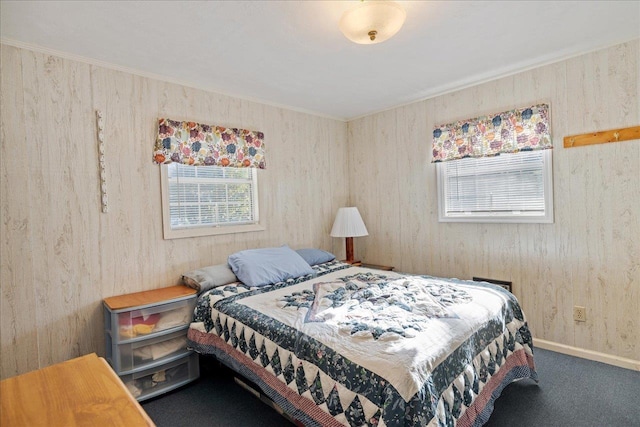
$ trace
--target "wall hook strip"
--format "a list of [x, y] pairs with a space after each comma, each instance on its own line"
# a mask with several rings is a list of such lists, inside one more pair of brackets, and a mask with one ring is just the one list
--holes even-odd
[[100, 181], [101, 199], [101, 208], [103, 213], [108, 213], [108, 202], [106, 181], [105, 158], [105, 146], [103, 129], [104, 131], [103, 115], [100, 110], [96, 110], [97, 132], [99, 164]]
[[564, 137], [564, 147], [568, 148], [588, 145], [606, 143], [619, 142], [631, 140], [640, 140], [640, 126], [633, 126], [631, 127], [595, 132], [585, 134], [568, 136]]

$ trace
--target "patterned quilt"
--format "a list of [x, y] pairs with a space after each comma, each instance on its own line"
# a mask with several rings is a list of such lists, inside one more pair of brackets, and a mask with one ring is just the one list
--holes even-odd
[[500, 287], [486, 283], [384, 272], [352, 266], [334, 261], [314, 267], [315, 274], [259, 288], [250, 288], [240, 282], [213, 289], [200, 296], [188, 335], [190, 348], [204, 354], [211, 354], [255, 384], [294, 419], [307, 426], [468, 426], [485, 424], [493, 409], [493, 403], [507, 384], [522, 378], [537, 379], [533, 361], [532, 339], [522, 311], [515, 297]]

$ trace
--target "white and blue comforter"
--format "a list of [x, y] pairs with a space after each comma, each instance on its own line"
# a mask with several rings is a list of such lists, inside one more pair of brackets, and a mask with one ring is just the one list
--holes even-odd
[[256, 384], [294, 419], [307, 426], [416, 426], [481, 425], [488, 420], [495, 400], [506, 385], [520, 378], [537, 379], [533, 364], [531, 336], [521, 309], [514, 296], [500, 287], [484, 283], [420, 276], [411, 276], [356, 267], [335, 261], [315, 267], [318, 274], [251, 290], [241, 283], [214, 289], [201, 296], [189, 332], [190, 347], [203, 354], [211, 354]]

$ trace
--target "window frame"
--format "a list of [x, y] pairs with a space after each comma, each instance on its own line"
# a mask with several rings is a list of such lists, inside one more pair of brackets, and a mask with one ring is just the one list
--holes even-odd
[[161, 164], [160, 168], [161, 196], [163, 227], [163, 236], [165, 240], [171, 239], [182, 238], [198, 237], [260, 231], [264, 231], [266, 228], [263, 218], [259, 213], [259, 206], [262, 201], [261, 196], [261, 179], [258, 179], [257, 168], [255, 171], [254, 179], [257, 184], [254, 189], [255, 214], [258, 219], [256, 223], [236, 225], [208, 225], [184, 228], [172, 229], [171, 224], [169, 192], [169, 177], [167, 164]]
[[545, 204], [545, 215], [533, 215], [509, 213], [502, 212], [491, 214], [446, 214], [445, 203], [445, 172], [446, 164], [457, 160], [436, 163], [438, 215], [438, 222], [444, 222], [473, 223], [554, 223], [553, 194], [553, 172], [552, 149], [543, 150], [543, 185]]

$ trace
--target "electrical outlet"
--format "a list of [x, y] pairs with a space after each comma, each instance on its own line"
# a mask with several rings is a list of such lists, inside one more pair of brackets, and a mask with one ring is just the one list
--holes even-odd
[[575, 321], [584, 322], [586, 321], [586, 308], [581, 306], [574, 306], [574, 312], [573, 310], [574, 315], [574, 319]]

